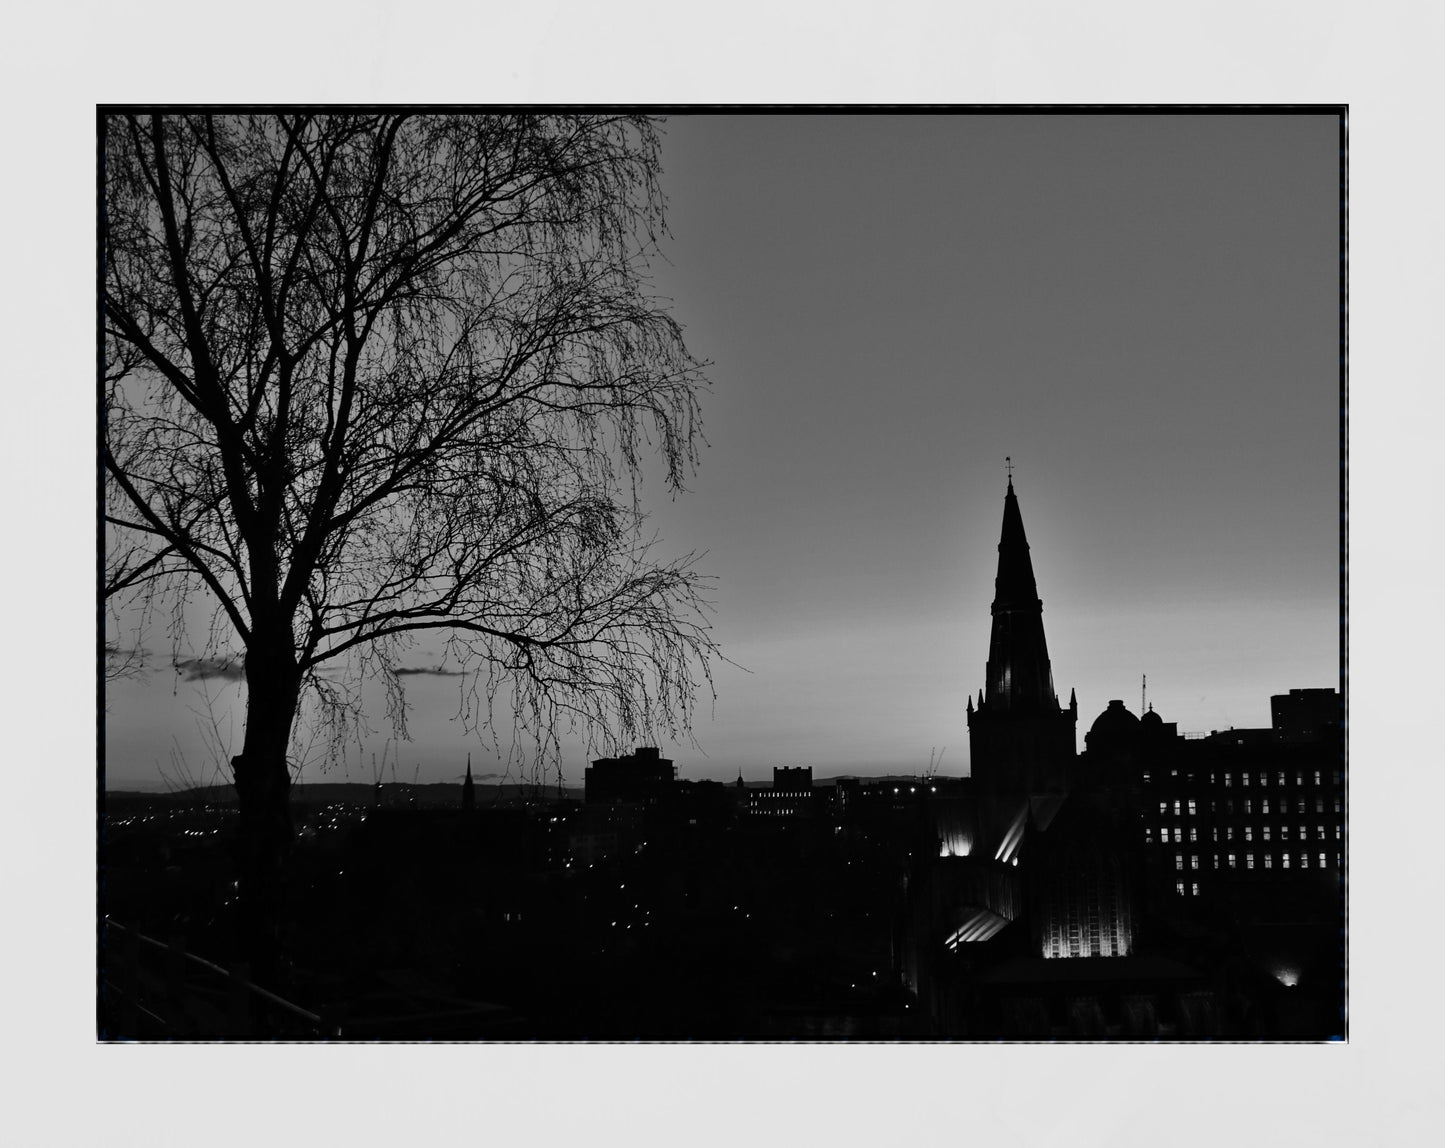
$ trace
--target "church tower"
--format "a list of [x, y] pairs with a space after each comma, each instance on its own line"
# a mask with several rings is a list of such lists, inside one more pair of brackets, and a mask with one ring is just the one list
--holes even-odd
[[975, 710], [972, 697], [968, 704], [971, 770], [982, 796], [1016, 798], [1064, 794], [1076, 750], [1077, 703], [1071, 691], [1069, 707], [1061, 707], [1056, 696], [1042, 620], [1042, 609], [1019, 505], [1010, 473], [1002, 523], [985, 686]]

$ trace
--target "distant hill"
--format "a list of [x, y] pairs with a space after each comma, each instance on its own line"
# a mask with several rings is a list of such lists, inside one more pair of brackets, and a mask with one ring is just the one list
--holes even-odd
[[[180, 805], [234, 805], [238, 799], [232, 785], [211, 785], [163, 793], [119, 790], [106, 791], [107, 804], [126, 804], [138, 800], [150, 803], [171, 802]], [[388, 806], [413, 806], [425, 808], [454, 807], [460, 805], [462, 786], [459, 782], [424, 784], [395, 783], [382, 785], [382, 803]], [[294, 786], [291, 792], [292, 801], [299, 805], [323, 805], [339, 803], [370, 806], [376, 803], [375, 786], [365, 783], [342, 782], [338, 783], [305, 783]], [[559, 795], [557, 785], [488, 784], [479, 782], [475, 787], [477, 807], [531, 798], [556, 799]], [[584, 793], [581, 786], [564, 786], [560, 794], [563, 798], [580, 799]]]

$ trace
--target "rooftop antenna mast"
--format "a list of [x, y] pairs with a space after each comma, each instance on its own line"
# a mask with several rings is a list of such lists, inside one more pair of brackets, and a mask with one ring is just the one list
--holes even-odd
[[1147, 674], [1141, 674], [1141, 717], [1145, 710], [1147, 691]]
[[1013, 465], [1011, 461], [1011, 456], [1006, 456], [1006, 469], [1010, 485], [1011, 485], [1013, 469]]

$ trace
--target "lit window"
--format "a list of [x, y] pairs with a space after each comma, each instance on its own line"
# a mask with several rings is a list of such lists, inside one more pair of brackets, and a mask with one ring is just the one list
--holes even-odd
[[1146, 770], [1142, 772], [1142, 782], [1145, 784], [1149, 784], [1151, 779], [1150, 776], [1150, 771]]
[[1213, 868], [1217, 871], [1220, 867], [1220, 858], [1218, 854], [1214, 854], [1213, 857]]
[[1342, 827], [1336, 824], [1335, 829], [1335, 839], [1338, 841], [1342, 839]]
[[1197, 842], [1198, 838], [1197, 828], [1192, 825], [1189, 829], [1189, 841], [1193, 843]]
[[1265, 841], [1269, 841], [1271, 837], [1271, 826], [1266, 825], [1261, 828], [1261, 838]]
[[1234, 838], [1234, 828], [1231, 826], [1226, 827], [1226, 841], [1232, 841]]
[[1184, 881], [1176, 882], [1176, 894], [1183, 897], [1185, 890]]
[[1188, 811], [1191, 816], [1196, 815], [1196, 801], [1193, 799], [1188, 799]]
[[1182, 843], [1182, 828], [1177, 826], [1174, 829], [1174, 833], [1173, 838], [1176, 843]]
[[1254, 854], [1249, 852], [1246, 856], [1246, 868], [1252, 870], [1254, 867]]
[[1315, 810], [1318, 814], [1324, 812], [1324, 800], [1322, 796], [1317, 796], [1315, 799]]
[[1314, 785], [1317, 787], [1321, 785], [1321, 772], [1317, 769], [1314, 773]]
[[1308, 826], [1304, 825], [1299, 825], [1299, 834], [1298, 839], [1302, 842], [1308, 840]]
[[1253, 840], [1252, 827], [1246, 826], [1244, 829], [1244, 840], [1248, 842]]
[[1181, 803], [1179, 800], [1175, 800], [1173, 804], [1174, 808], [1173, 810], [1175, 816], [1180, 815], [1181, 811]]
[[1338, 813], [1342, 812], [1342, 802], [1340, 797], [1336, 796], [1334, 800], [1334, 812]]
[[1168, 812], [1168, 802], [1160, 802], [1159, 812], [1161, 816], [1167, 816]]
[[1245, 815], [1251, 815], [1253, 811], [1251, 799], [1245, 799], [1243, 805], [1243, 811]]
[[1224, 786], [1228, 788], [1232, 787], [1232, 775], [1225, 774], [1224, 779]]
[[1236, 868], [1236, 854], [1230, 852], [1227, 859], [1228, 866], [1231, 870]]
[[1265, 869], [1272, 869], [1272, 854], [1266, 853], [1263, 856], [1263, 865]]
[[1182, 854], [1176, 854], [1176, 869], [1181, 871], [1184, 867], [1184, 860]]
[[1196, 870], [1200, 869], [1199, 858], [1197, 854], [1192, 854], [1190, 860], [1192, 869]]
[[1287, 852], [1281, 855], [1282, 868], [1286, 869], [1290, 869], [1290, 856]]
[[1280, 826], [1280, 838], [1282, 841], [1289, 840], [1290, 834], [1289, 826]]
[[1192, 882], [1192, 895], [1197, 897], [1200, 893], [1200, 887], [1198, 882]]
[[1324, 840], [1326, 836], [1325, 828], [1322, 824], [1316, 827], [1316, 836], [1317, 840]]
[[1318, 868], [1326, 868], [1326, 854], [1321, 852], [1318, 856]]
[[1145, 838], [1146, 844], [1152, 844], [1153, 840], [1153, 833], [1152, 826], [1145, 826]]
[[1268, 797], [1261, 800], [1261, 814], [1270, 814], [1270, 805]]
[[1306, 803], [1305, 799], [1301, 798], [1297, 800], [1297, 813], [1303, 813], [1306, 811]]
[[1241, 776], [1241, 785], [1244, 787], [1248, 787], [1250, 783], [1250, 775], [1244, 772]]
[[1216, 843], [1218, 842], [1219, 838], [1218, 826], [1212, 828], [1211, 833], [1211, 840]]
[[1286, 783], [1286, 775], [1284, 771], [1279, 771], [1277, 774], [1277, 786], [1283, 787]]

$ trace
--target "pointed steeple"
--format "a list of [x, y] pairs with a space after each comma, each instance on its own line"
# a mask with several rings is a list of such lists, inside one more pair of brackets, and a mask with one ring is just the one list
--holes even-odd
[[1058, 710], [1042, 623], [1042, 603], [1039, 597], [1019, 505], [1010, 476], [1006, 493], [1000, 542], [989, 656], [986, 673], [986, 705], [1012, 711]]
[[463, 786], [463, 795], [462, 802], [464, 810], [470, 810], [474, 808], [475, 802], [475, 793], [470, 761], [470, 754], [468, 752], [466, 773]]

